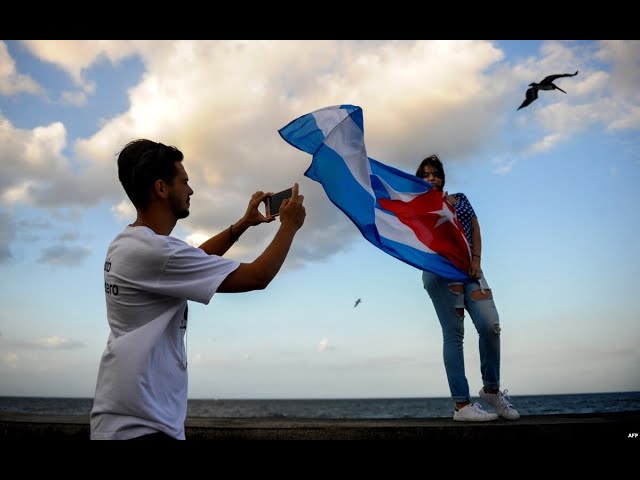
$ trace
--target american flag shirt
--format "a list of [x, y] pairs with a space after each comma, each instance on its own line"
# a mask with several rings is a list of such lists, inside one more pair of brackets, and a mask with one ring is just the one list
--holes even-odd
[[472, 218], [477, 216], [476, 215], [473, 208], [465, 194], [461, 193], [456, 193], [452, 195], [456, 200], [455, 209], [457, 218], [463, 227], [467, 240], [471, 248], [472, 244], [471, 226]]

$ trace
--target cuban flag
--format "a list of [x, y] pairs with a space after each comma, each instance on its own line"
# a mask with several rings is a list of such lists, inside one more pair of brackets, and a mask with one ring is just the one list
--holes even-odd
[[340, 105], [323, 108], [297, 118], [278, 131], [283, 139], [293, 146], [312, 155], [312, 163], [304, 175], [321, 183], [330, 200], [349, 217], [368, 241], [386, 253], [421, 270], [431, 271], [454, 281], [468, 282], [471, 252], [462, 227], [456, 217], [454, 208], [444, 198], [443, 193], [432, 188], [431, 184], [415, 176], [367, 157], [364, 141], [363, 114], [360, 106]]

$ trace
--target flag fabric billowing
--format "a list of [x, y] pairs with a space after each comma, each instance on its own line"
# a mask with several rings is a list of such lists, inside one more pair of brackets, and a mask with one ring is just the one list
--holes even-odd
[[430, 184], [418, 177], [377, 161], [367, 156], [364, 140], [363, 116], [361, 107], [350, 105], [339, 105], [320, 109], [297, 118], [278, 131], [283, 139], [293, 146], [312, 155], [312, 163], [304, 175], [321, 183], [330, 200], [349, 217], [368, 241], [383, 251], [419, 269], [433, 272], [452, 280], [465, 282], [469, 280], [470, 248], [461, 225], [455, 216], [455, 210], [444, 198], [442, 193], [432, 188]]

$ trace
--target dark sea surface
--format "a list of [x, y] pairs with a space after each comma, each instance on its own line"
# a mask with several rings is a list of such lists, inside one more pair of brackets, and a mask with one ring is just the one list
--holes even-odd
[[[383, 399], [281, 399], [190, 399], [188, 403], [188, 417], [236, 418], [264, 418], [268, 417], [291, 418], [313, 418], [372, 419], [452, 417], [453, 405], [449, 398], [387, 398]], [[640, 392], [621, 392], [617, 393], [515, 396], [510, 399], [521, 415], [535, 415], [640, 411]], [[23, 413], [49, 415], [89, 415], [94, 399], [87, 398], [0, 397], [0, 413]], [[480, 400], [481, 405], [491, 412], [491, 408]]]

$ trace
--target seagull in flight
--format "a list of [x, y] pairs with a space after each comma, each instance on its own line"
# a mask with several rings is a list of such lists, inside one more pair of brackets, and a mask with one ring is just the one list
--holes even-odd
[[355, 303], [354, 306], [354, 308], [358, 306], [361, 302], [361, 300], [362, 299], [358, 298]]
[[553, 81], [559, 78], [564, 77], [571, 77], [577, 75], [578, 71], [573, 74], [561, 74], [551, 75], [546, 77], [539, 83], [529, 83], [530, 88], [526, 92], [526, 98], [517, 110], [518, 110], [527, 106], [538, 98], [538, 90], [553, 90], [557, 89], [566, 94], [566, 92], [554, 84]]

